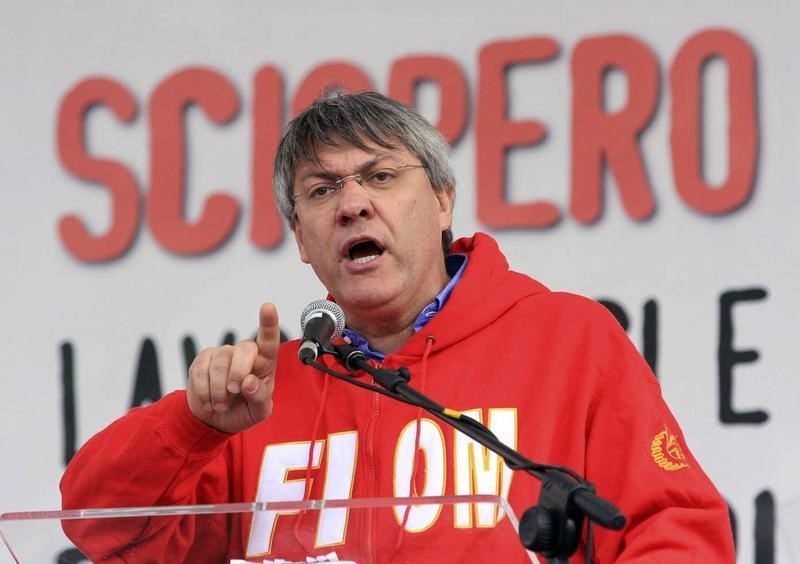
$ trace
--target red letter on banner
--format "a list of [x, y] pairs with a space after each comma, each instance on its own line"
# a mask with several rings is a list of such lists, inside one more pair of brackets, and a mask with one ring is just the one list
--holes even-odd
[[334, 62], [323, 63], [314, 69], [303, 79], [294, 96], [292, 107], [293, 115], [297, 115], [328, 89], [337, 88], [345, 92], [353, 92], [365, 90], [374, 90], [371, 80], [361, 69], [347, 62]]
[[436, 83], [440, 92], [439, 117], [436, 127], [452, 146], [463, 132], [466, 125], [468, 105], [468, 87], [463, 73], [457, 64], [451, 59], [437, 56], [410, 56], [396, 60], [391, 69], [388, 92], [391, 97], [415, 107], [415, 90], [419, 83], [429, 81]]
[[208, 252], [219, 246], [231, 233], [238, 219], [239, 205], [233, 197], [223, 194], [214, 194], [206, 200], [199, 220], [191, 225], [184, 218], [186, 160], [183, 117], [186, 106], [197, 103], [215, 123], [224, 123], [232, 118], [238, 110], [238, 97], [234, 88], [226, 78], [212, 70], [192, 68], [172, 74], [156, 88], [151, 98], [149, 115], [150, 133], [150, 187], [147, 199], [148, 224], [156, 239], [167, 249], [179, 254], [193, 255]]
[[250, 239], [258, 247], [267, 249], [277, 247], [283, 236], [283, 225], [273, 197], [272, 175], [275, 157], [280, 138], [283, 118], [283, 83], [280, 73], [274, 68], [266, 65], [257, 72], [254, 79], [254, 95], [252, 124], [253, 138], [253, 148], [251, 168], [252, 174], [252, 201]]
[[101, 236], [92, 235], [78, 216], [72, 214], [64, 216], [59, 223], [59, 231], [63, 244], [72, 255], [81, 260], [91, 262], [107, 261], [121, 256], [131, 245], [138, 229], [140, 208], [139, 189], [134, 176], [128, 168], [114, 160], [93, 158], [86, 153], [84, 124], [86, 115], [93, 106], [101, 104], [108, 106], [120, 121], [129, 122], [135, 117], [137, 110], [136, 100], [131, 93], [116, 81], [102, 78], [91, 78], [78, 83], [64, 98], [58, 111], [57, 148], [59, 157], [64, 167], [79, 178], [106, 186], [111, 194], [111, 218], [109, 230]]
[[[650, 49], [637, 39], [628, 36], [614, 35], [583, 40], [575, 48], [571, 61], [573, 92], [572, 112], [571, 213], [581, 223], [590, 223], [598, 219], [602, 212], [603, 166], [608, 165], [616, 180], [623, 205], [628, 214], [638, 220], [646, 219], [653, 213], [655, 206], [643, 160], [639, 151], [638, 137], [647, 126], [657, 105], [659, 89], [658, 63]], [[618, 68], [626, 74], [628, 86], [627, 106], [617, 112], [607, 113], [604, 104], [604, 75], [611, 68]]]
[[[717, 215], [730, 212], [745, 204], [753, 191], [758, 152], [758, 130], [756, 100], [755, 57], [751, 48], [743, 38], [733, 32], [722, 30], [700, 32], [688, 40], [676, 56], [670, 72], [670, 88], [672, 95], [672, 128], [670, 136], [674, 175], [679, 195], [690, 206], [701, 213]], [[712, 187], [703, 180], [701, 131], [702, 77], [704, 65], [715, 56], [724, 60], [728, 70], [729, 129], [728, 134], [728, 177], [721, 187]]]
[[479, 57], [479, 80], [476, 117], [477, 175], [477, 216], [482, 223], [492, 228], [547, 227], [556, 223], [561, 215], [555, 204], [545, 201], [523, 204], [509, 204], [504, 197], [504, 189], [506, 184], [505, 157], [509, 148], [538, 144], [545, 136], [546, 129], [538, 122], [533, 120], [512, 122], [507, 119], [506, 72], [509, 67], [515, 64], [550, 60], [558, 53], [558, 45], [554, 40], [547, 38], [533, 38], [490, 43], [482, 48]]

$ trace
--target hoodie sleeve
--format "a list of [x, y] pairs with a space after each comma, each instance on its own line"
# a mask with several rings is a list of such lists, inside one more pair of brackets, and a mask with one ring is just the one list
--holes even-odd
[[636, 351], [621, 329], [613, 346], [618, 360], [594, 398], [587, 423], [586, 475], [602, 496], [613, 501], [625, 514], [628, 521], [623, 531], [615, 532], [597, 528], [595, 537], [596, 563], [668, 562], [724, 563], [735, 561], [731, 526], [727, 506], [688, 448], [681, 429], [661, 396], [659, 384], [646, 363]]
[[[210, 428], [192, 416], [183, 391], [170, 394], [150, 406], [133, 410], [91, 438], [77, 453], [66, 470], [60, 483], [63, 509], [112, 508], [200, 504], [230, 501], [230, 456], [227, 447], [232, 436]], [[177, 561], [201, 544], [207, 554], [224, 554], [228, 546], [228, 527], [223, 516], [188, 516], [180, 518], [148, 518], [102, 519], [62, 521], [64, 530], [77, 547], [94, 561], [126, 561], [135, 555], [137, 559], [148, 553], [163, 561]]]

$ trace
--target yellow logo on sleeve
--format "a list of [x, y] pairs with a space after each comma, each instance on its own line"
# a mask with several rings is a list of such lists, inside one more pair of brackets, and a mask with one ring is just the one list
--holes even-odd
[[651, 443], [651, 455], [655, 463], [661, 468], [666, 471], [676, 471], [689, 466], [676, 435], [670, 433], [665, 426], [664, 430], [655, 435]]

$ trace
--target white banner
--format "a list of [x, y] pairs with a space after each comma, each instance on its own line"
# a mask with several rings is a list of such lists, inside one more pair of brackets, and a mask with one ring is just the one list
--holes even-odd
[[275, 144], [284, 122], [332, 81], [345, 89], [372, 88], [416, 104], [449, 138], [458, 180], [454, 231], [457, 236], [485, 230], [498, 239], [512, 266], [554, 288], [600, 298], [616, 313], [655, 370], [692, 449], [729, 503], [736, 523], [740, 563], [800, 562], [800, 494], [793, 443], [800, 416], [794, 325], [800, 313], [797, 242], [800, 238], [798, 175], [800, 64], [796, 55], [796, 3], [681, 2], [420, 2], [369, 4], [348, 0], [331, 5], [312, 2], [3, 2], [0, 58], [3, 77], [0, 136], [4, 201], [0, 237], [3, 373], [0, 380], [2, 448], [0, 511], [59, 508], [58, 481], [68, 458], [88, 437], [130, 408], [182, 386], [194, 350], [254, 334], [259, 303], [275, 301], [286, 336], [296, 337], [303, 305], [326, 294], [310, 269], [299, 262], [293, 239], [272, 204], [270, 177]]

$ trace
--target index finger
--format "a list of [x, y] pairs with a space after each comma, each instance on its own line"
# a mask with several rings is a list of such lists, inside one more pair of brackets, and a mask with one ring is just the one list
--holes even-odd
[[256, 342], [258, 349], [258, 357], [254, 372], [257, 377], [262, 378], [271, 374], [274, 364], [277, 360], [278, 352], [280, 344], [280, 330], [277, 310], [274, 304], [270, 303], [265, 303], [261, 305], [259, 313], [259, 328], [256, 338]]

